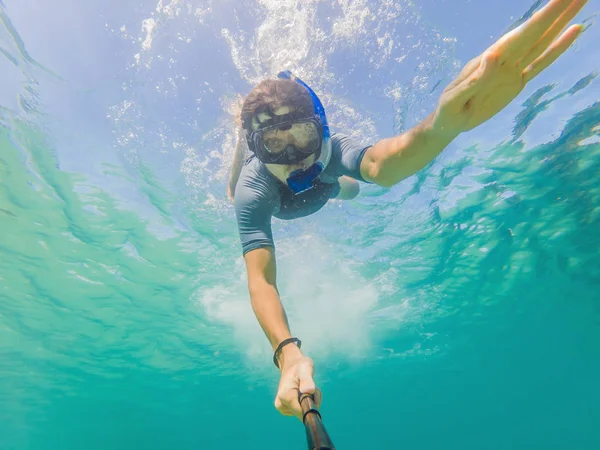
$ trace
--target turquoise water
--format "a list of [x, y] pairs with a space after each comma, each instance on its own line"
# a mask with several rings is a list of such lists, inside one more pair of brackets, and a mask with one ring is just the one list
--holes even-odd
[[[452, 5], [402, 2], [148, 1], [124, 6], [115, 1], [85, 5], [63, 0], [50, 6], [0, 0], [0, 381], [0, 449], [305, 449], [303, 426], [297, 420], [281, 417], [272, 406], [278, 378], [268, 344], [251, 311], [233, 212], [224, 195], [232, 145], [231, 105], [259, 79], [286, 65], [300, 74], [321, 93], [336, 128], [364, 139], [376, 139], [412, 126], [430, 109], [440, 90], [462, 64], [516, 22], [532, 6], [509, 2], [481, 18], [489, 3], [458, 1]], [[456, 141], [433, 165], [390, 191], [366, 185], [357, 201], [331, 204], [311, 218], [273, 225], [278, 245], [279, 286], [293, 330], [316, 365], [316, 380], [324, 393], [323, 418], [338, 449], [600, 449], [600, 357], [600, 111], [595, 16], [599, 3], [590, 2], [580, 19], [590, 26], [579, 43], [496, 119]], [[461, 20], [472, 20], [473, 28], [463, 29]]]

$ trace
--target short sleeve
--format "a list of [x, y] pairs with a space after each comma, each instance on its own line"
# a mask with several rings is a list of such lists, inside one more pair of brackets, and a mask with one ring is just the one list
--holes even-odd
[[274, 247], [271, 225], [272, 216], [276, 210], [278, 200], [274, 194], [274, 190], [267, 183], [261, 182], [262, 180], [241, 175], [235, 190], [235, 208], [238, 225], [239, 234], [244, 255], [248, 252], [259, 248], [270, 247]]
[[337, 176], [346, 175], [362, 182], [366, 182], [361, 175], [360, 170], [360, 166], [365, 153], [372, 145], [366, 145], [346, 135], [338, 133], [332, 133], [332, 156], [327, 171]]

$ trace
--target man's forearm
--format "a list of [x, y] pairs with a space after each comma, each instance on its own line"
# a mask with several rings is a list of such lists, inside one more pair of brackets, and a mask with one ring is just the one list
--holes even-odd
[[[274, 351], [283, 340], [291, 337], [287, 317], [279, 296], [278, 292], [275, 286], [265, 282], [251, 288], [250, 292], [252, 308], [264, 332], [272, 346]], [[300, 349], [294, 345], [286, 345], [283, 349], [279, 357], [280, 367], [282, 367], [286, 359], [290, 359], [297, 355], [301, 355]]]
[[456, 138], [456, 134], [446, 133], [434, 124], [435, 112], [419, 124], [404, 134], [391, 138], [381, 140], [367, 151], [361, 165], [361, 174], [368, 180], [384, 186], [391, 186], [416, 173], [425, 167], [436, 157]]

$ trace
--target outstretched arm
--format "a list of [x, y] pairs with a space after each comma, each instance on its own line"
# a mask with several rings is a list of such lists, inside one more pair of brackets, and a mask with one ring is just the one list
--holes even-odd
[[583, 30], [583, 25], [574, 25], [563, 31], [570, 22], [586, 4], [588, 0], [550, 0], [548, 4], [520, 26], [502, 37], [482, 54], [467, 64], [460, 74], [444, 91], [439, 100], [436, 110], [420, 124], [403, 135], [379, 141], [366, 152], [360, 166], [361, 174], [366, 180], [388, 187], [393, 185], [423, 169], [453, 140], [462, 132], [473, 129], [491, 118], [507, 106], [523, 90], [527, 83], [548, 67], [571, 46]]
[[[254, 249], [246, 253], [245, 258], [248, 276], [248, 284], [253, 310], [264, 332], [271, 344], [274, 351], [283, 340], [291, 337], [288, 321], [276, 285], [276, 270], [274, 249], [270, 247]], [[294, 415], [302, 421], [302, 411], [298, 401], [298, 391], [314, 394], [317, 405], [321, 405], [321, 391], [316, 387], [313, 379], [314, 371], [314, 364], [312, 360], [304, 355], [296, 345], [290, 344], [283, 347], [277, 358], [281, 372], [280, 380], [277, 395], [275, 401], [275, 407], [284, 415]]]
[[[270, 247], [248, 251], [245, 256], [248, 278], [248, 285], [252, 307], [259, 322], [274, 351], [279, 343], [286, 339], [291, 337], [288, 320], [280, 299], [276, 284], [276, 267], [274, 250]], [[297, 346], [286, 346], [283, 352], [283, 358], [287, 352], [295, 352], [301, 354]]]

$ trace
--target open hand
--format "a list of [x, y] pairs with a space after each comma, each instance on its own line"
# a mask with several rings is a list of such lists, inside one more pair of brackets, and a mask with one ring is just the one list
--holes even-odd
[[483, 53], [468, 63], [457, 78], [444, 91], [440, 99], [434, 117], [434, 128], [444, 134], [455, 135], [473, 128], [488, 120], [502, 110], [522, 91], [526, 84], [548, 67], [570, 47], [583, 30], [583, 25], [573, 25], [563, 33], [564, 29], [583, 7], [588, 0], [550, 0], [548, 4], [520, 26], [505, 35]]

